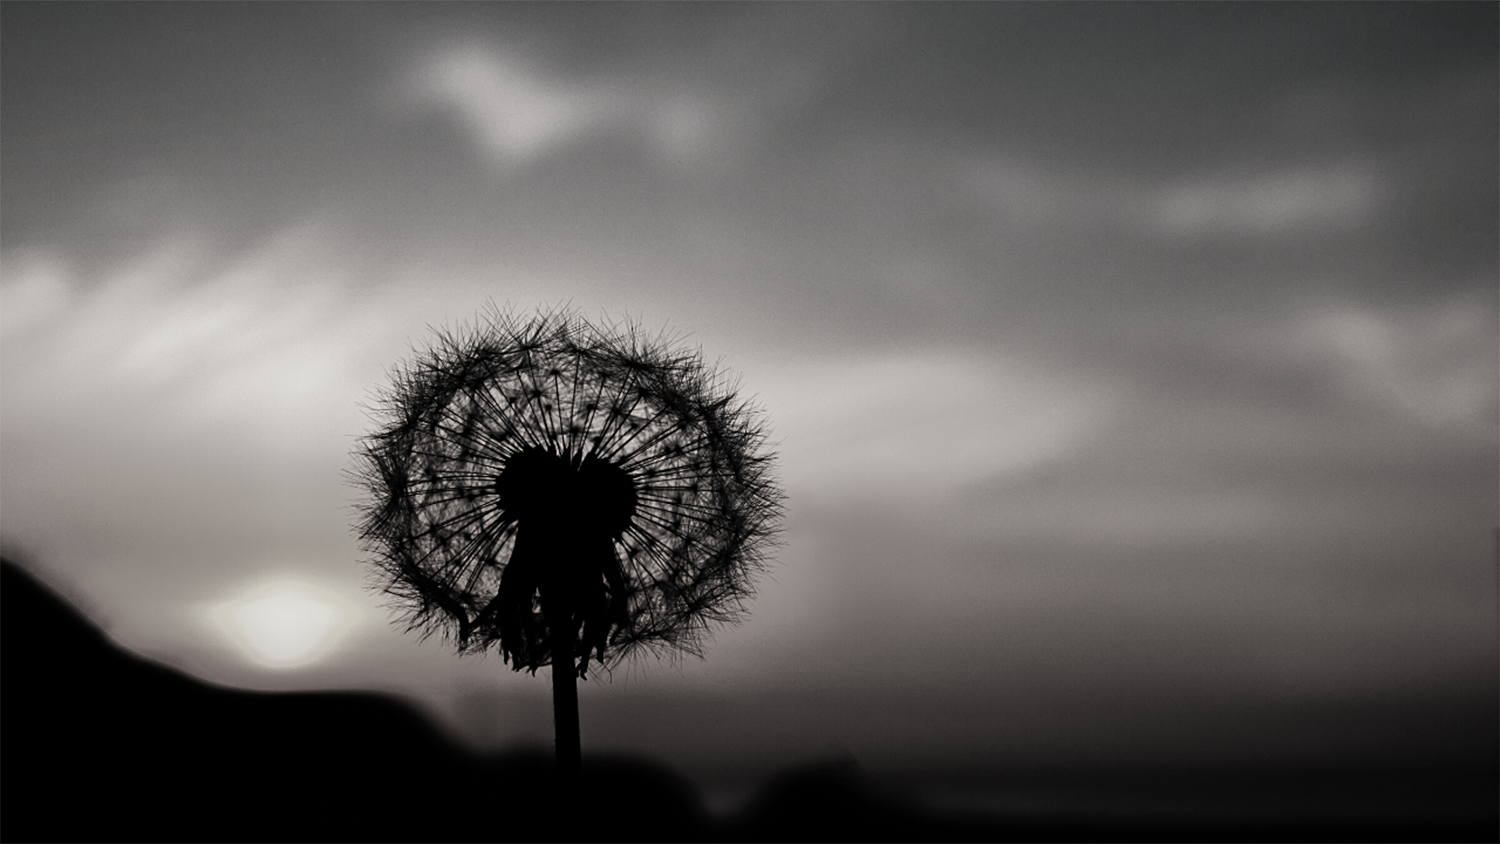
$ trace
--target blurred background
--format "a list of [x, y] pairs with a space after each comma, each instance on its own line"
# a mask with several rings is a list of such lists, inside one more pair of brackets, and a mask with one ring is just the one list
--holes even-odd
[[524, 310], [559, 305], [682, 334], [764, 407], [789, 500], [784, 541], [744, 624], [720, 631], [702, 660], [634, 663], [581, 688], [584, 749], [645, 754], [684, 770], [720, 801], [780, 766], [837, 755], [957, 801], [1060, 800], [984, 786], [998, 773], [1180, 766], [1494, 766], [1496, 742], [1497, 406], [1497, 7], [1492, 4], [206, 4], [5, 2], [0, 25], [0, 536], [123, 646], [216, 684], [256, 690], [364, 689], [403, 695], [477, 750], [551, 743], [549, 683], [402, 633], [370, 582], [353, 534], [352, 454], [391, 367], [492, 303]]

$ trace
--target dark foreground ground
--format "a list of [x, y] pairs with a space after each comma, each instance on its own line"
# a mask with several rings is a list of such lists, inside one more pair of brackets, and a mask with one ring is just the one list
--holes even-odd
[[935, 809], [873, 785], [850, 761], [836, 761], [789, 770], [765, 783], [744, 809], [729, 817], [711, 817], [691, 783], [667, 767], [636, 757], [585, 757], [584, 781], [560, 806], [555, 798], [547, 752], [482, 756], [467, 752], [402, 702], [369, 693], [265, 694], [220, 689], [123, 652], [65, 602], [16, 565], [0, 565], [0, 692], [0, 838], [6, 841], [437, 841], [620, 840], [1081, 841], [1496, 841], [1495, 771], [1443, 772], [1442, 789], [1456, 789], [1462, 810], [1413, 820], [1264, 821], [1218, 817], [1177, 822], [1137, 812], [1115, 818], [1054, 813], [1023, 816]]

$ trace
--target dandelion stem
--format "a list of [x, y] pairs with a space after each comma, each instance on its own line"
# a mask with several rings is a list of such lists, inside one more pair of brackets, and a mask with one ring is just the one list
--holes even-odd
[[559, 791], [560, 795], [573, 793], [581, 769], [581, 745], [577, 683], [577, 671], [574, 656], [574, 641], [576, 634], [571, 623], [554, 625], [551, 638], [552, 652], [552, 675], [555, 733], [555, 749]]

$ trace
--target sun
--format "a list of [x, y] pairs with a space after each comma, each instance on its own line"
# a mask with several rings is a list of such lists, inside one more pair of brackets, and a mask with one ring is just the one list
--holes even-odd
[[249, 660], [267, 668], [290, 669], [320, 661], [331, 653], [353, 622], [353, 613], [336, 595], [316, 584], [292, 578], [282, 578], [260, 584], [213, 608], [212, 615], [217, 625]]

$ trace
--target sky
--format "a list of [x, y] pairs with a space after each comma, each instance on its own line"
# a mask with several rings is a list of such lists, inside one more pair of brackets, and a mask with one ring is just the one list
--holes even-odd
[[7, 2], [0, 7], [0, 538], [125, 646], [216, 683], [249, 689], [374, 689], [408, 696], [477, 747], [551, 742], [549, 683], [402, 632], [370, 582], [354, 533], [353, 453], [393, 367], [488, 306], [573, 309], [680, 334], [762, 407], [788, 501], [784, 533], [744, 624], [718, 631], [702, 659], [634, 662], [581, 689], [584, 748], [642, 752], [694, 770], [851, 753], [869, 768], [1482, 759], [1493, 752], [1497, 614], [1497, 195], [1497, 8], [1490, 3], [203, 4]]

